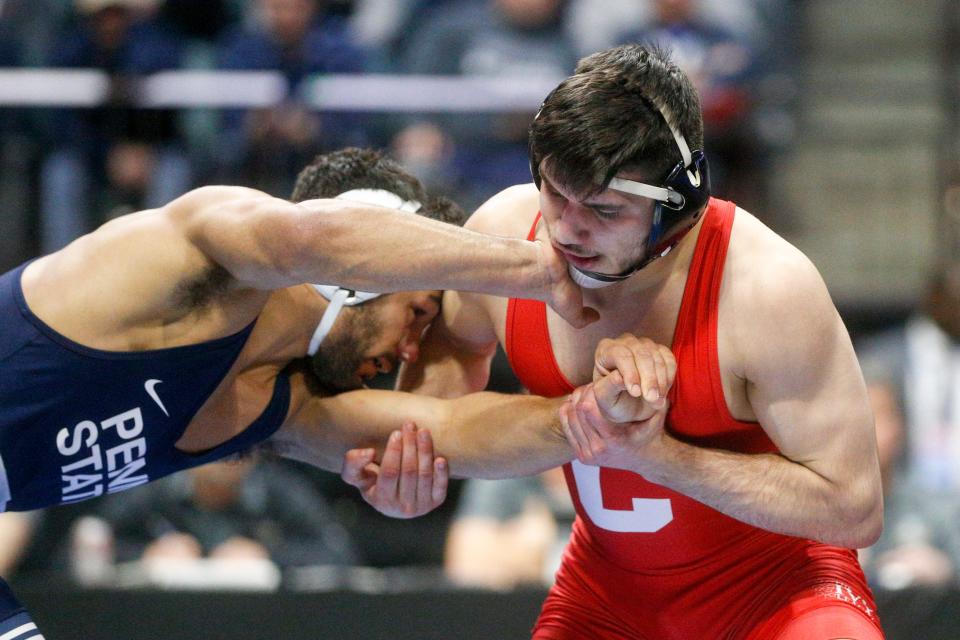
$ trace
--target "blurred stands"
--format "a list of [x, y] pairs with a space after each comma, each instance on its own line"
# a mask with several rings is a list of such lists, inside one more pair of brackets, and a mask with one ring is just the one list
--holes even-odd
[[[0, 67], [29, 72], [49, 65], [99, 70], [101, 74], [38, 78], [0, 73], [0, 265], [4, 270], [62, 244], [113, 214], [162, 202], [193, 185], [213, 181], [257, 186], [282, 197], [300, 164], [317, 151], [357, 142], [388, 147], [420, 177], [470, 208], [509, 183], [527, 181], [525, 130], [541, 99], [581, 56], [634, 36], [667, 39], [657, 7], [685, 3], [648, 0], [260, 0], [0, 0]], [[708, 155], [734, 136], [736, 143], [717, 155], [716, 194], [737, 199], [807, 253], [821, 270], [846, 321], [856, 335], [903, 320], [919, 303], [930, 264], [960, 252], [960, 99], [960, 10], [946, 2], [739, 0], [689, 0], [689, 12], [747, 53], [748, 66], [732, 76], [735, 111], [736, 127], [721, 118], [707, 125]], [[388, 520], [371, 511], [334, 475], [295, 467], [329, 502], [334, 520], [348, 532], [361, 564], [382, 568], [431, 566], [428, 582], [447, 585], [440, 571], [445, 538], [462, 486], [454, 482], [449, 501], [439, 512], [415, 522]], [[75, 505], [12, 521], [10, 531], [32, 530], [28, 549], [14, 549], [16, 534], [4, 537], [12, 551], [24, 552], [22, 580], [68, 569], [70, 523], [90, 513], [91, 505]], [[321, 574], [285, 575], [295, 585], [337, 584], [344, 588], [390, 583], [390, 574]], [[684, 59], [686, 36], [673, 43], [681, 65], [716, 61], [709, 47]], [[916, 592], [905, 591], [903, 601], [915, 617], [923, 615]], [[958, 600], [945, 596], [936, 606], [953, 607]], [[169, 69], [195, 75], [149, 75]], [[895, 625], [907, 616], [885, 614]]]

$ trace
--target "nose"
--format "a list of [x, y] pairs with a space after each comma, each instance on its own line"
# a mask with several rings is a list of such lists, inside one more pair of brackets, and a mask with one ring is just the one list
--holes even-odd
[[559, 211], [555, 221], [553, 232], [553, 239], [559, 243], [569, 245], [584, 244], [589, 235], [589, 231], [584, 224], [584, 216], [580, 206], [575, 203], [567, 202]]

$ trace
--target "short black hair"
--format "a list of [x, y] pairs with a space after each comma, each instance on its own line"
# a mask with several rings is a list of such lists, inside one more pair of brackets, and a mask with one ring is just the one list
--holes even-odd
[[699, 97], [690, 79], [670, 60], [669, 53], [656, 46], [635, 43], [623, 45], [595, 53], [580, 60], [573, 75], [565, 80], [547, 96], [529, 131], [530, 158], [535, 170], [544, 159], [553, 179], [578, 194], [589, 195], [601, 191], [617, 173], [628, 168], [645, 171], [651, 180], [663, 179], [680, 160], [681, 156], [666, 120], [679, 130], [692, 150], [703, 149], [703, 124]]
[[429, 218], [462, 226], [467, 216], [459, 206], [447, 197], [428, 195], [419, 180], [401, 167], [398, 163], [375, 149], [350, 147], [317, 156], [298, 175], [291, 198], [293, 202], [322, 198], [332, 198], [342, 193], [355, 189], [382, 189], [392, 192], [404, 200], [415, 200], [422, 204], [419, 214]]

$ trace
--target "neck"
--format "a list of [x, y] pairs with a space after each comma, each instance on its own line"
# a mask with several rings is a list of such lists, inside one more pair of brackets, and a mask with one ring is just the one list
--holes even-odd
[[288, 361], [306, 356], [309, 343], [318, 324], [329, 303], [309, 285], [305, 284], [275, 291], [270, 297], [261, 315], [260, 322], [269, 322], [271, 333], [275, 338], [273, 345], [277, 359]]

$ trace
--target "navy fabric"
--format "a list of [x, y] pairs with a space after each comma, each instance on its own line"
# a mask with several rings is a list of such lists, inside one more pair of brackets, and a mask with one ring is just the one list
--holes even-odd
[[28, 308], [19, 283], [24, 264], [0, 277], [0, 457], [6, 470], [11, 498], [6, 510], [28, 510], [60, 503], [69, 503], [128, 489], [180, 470], [199, 465], [242, 451], [271, 436], [284, 421], [289, 403], [289, 384], [285, 375], [278, 376], [270, 404], [257, 420], [234, 438], [203, 454], [185, 454], [174, 447], [192, 418], [223, 379], [246, 342], [253, 325], [233, 335], [201, 344], [139, 352], [117, 352], [92, 349], [69, 340], [41, 321]]
[[44, 640], [42, 635], [28, 613], [24, 611], [6, 619], [0, 622], [0, 637], [4, 640]]
[[0, 577], [0, 622], [0, 636], [18, 626], [11, 623], [11, 619], [20, 615], [26, 615], [24, 607], [19, 602], [6, 582]]

